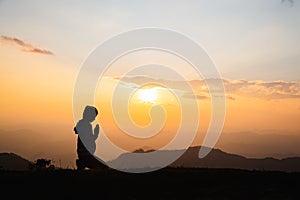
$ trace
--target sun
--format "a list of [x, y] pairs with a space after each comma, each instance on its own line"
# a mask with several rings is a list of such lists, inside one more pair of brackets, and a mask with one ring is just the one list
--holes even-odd
[[149, 89], [140, 89], [138, 93], [138, 95], [139, 99], [143, 101], [144, 102], [152, 102], [156, 100], [157, 98], [157, 92], [156, 88], [153, 88]]

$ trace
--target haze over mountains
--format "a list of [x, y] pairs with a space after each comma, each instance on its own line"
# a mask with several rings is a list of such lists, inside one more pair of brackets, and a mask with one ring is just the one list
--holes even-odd
[[[56, 129], [50, 131], [43, 127], [40, 131], [36, 131], [29, 129], [19, 129], [14, 131], [0, 130], [0, 152], [12, 152], [23, 157], [28, 160], [35, 160], [39, 158], [44, 158], [51, 159], [55, 165], [59, 165], [66, 168], [75, 167], [76, 151], [76, 138], [72, 130], [61, 131]], [[61, 133], [59, 134], [53, 134], [55, 133]]]
[[[183, 153], [181, 157], [168, 167], [181, 168], [224, 168], [239, 169], [256, 170], [277, 171], [296, 172], [300, 172], [300, 157], [290, 157], [282, 159], [277, 159], [269, 157], [267, 158], [247, 158], [239, 155], [227, 153], [221, 150], [217, 149], [213, 149], [205, 158], [201, 159], [198, 158], [199, 146], [190, 147], [187, 151]], [[28, 167], [31, 162], [13, 153], [0, 153], [0, 165], [1, 169], [8, 170], [28, 170]], [[137, 169], [140, 165], [134, 158], [131, 154], [126, 153], [121, 155], [116, 159], [109, 162], [109, 163], [122, 169], [126, 169], [130, 166]], [[170, 156], [176, 154], [181, 154], [184, 150], [171, 150], [169, 151], [158, 151], [157, 155]], [[142, 161], [144, 165], [150, 168], [155, 168], [156, 166], [152, 164], [155, 163], [153, 160], [146, 159]], [[151, 151], [151, 150], [144, 151], [140, 149], [136, 151], [142, 154]], [[128, 159], [131, 160], [130, 164], [124, 161]]]
[[[51, 131], [51, 133], [41, 132], [30, 130], [18, 130], [14, 131], [0, 130], [0, 152], [13, 152], [21, 156], [30, 160], [35, 160], [41, 157], [53, 160], [55, 165], [61, 164], [62, 167], [75, 167], [76, 151], [76, 137], [73, 132], [74, 131], [68, 129], [71, 125], [64, 128], [67, 130], [62, 132], [58, 130]], [[300, 157], [300, 151], [299, 147], [300, 143], [300, 136], [293, 134], [276, 134], [274, 133], [260, 134], [249, 132], [238, 132], [234, 133], [222, 133], [216, 146], [216, 148], [221, 149], [226, 152], [230, 152], [247, 157], [256, 158], [272, 157], [280, 159], [290, 157]], [[52, 134], [58, 132], [62, 134]]]

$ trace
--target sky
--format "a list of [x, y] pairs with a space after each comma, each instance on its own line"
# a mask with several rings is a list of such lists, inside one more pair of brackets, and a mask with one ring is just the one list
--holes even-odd
[[[72, 105], [72, 94], [77, 75], [83, 62], [98, 45], [117, 34], [134, 29], [146, 27], [157, 27], [176, 31], [190, 37], [205, 50], [219, 71], [224, 82], [227, 96], [226, 117], [223, 132], [216, 146], [228, 152], [257, 157], [274, 156], [278, 157], [300, 155], [299, 143], [300, 133], [300, 126], [298, 122], [300, 117], [300, 66], [300, 2], [296, 1], [264, 0], [241, 1], [237, 0], [168, 1], [15, 1], [0, 0], [0, 46], [1, 90], [0, 143], [0, 151], [14, 151], [30, 159], [35, 159], [42, 156], [64, 161], [64, 165], [73, 166], [76, 144], [76, 137], [72, 131], [74, 124]], [[200, 145], [209, 122], [210, 98], [205, 89], [198, 86], [203, 84], [199, 78], [193, 88], [197, 94], [199, 106], [203, 115], [195, 145]], [[107, 99], [100, 99], [96, 104], [106, 115], [100, 117], [103, 129], [110, 124], [110, 111], [105, 111]], [[140, 120], [146, 108], [142, 108], [132, 116], [142, 124], [146, 124], [147, 118]], [[135, 144], [128, 142], [128, 148], [133, 149], [142, 146], [157, 146], [156, 143]], [[108, 76], [105, 91], [110, 91], [111, 84], [118, 80]], [[138, 84], [134, 78], [126, 80], [124, 84]], [[179, 100], [189, 101], [187, 97]], [[179, 108], [174, 108], [170, 110], [174, 112]], [[176, 124], [176, 116], [174, 120], [171, 124]]]

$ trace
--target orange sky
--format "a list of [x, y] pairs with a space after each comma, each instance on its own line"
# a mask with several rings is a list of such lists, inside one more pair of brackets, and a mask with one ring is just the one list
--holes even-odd
[[[4, 132], [26, 129], [35, 133], [23, 136], [17, 135], [1, 135], [6, 139], [1, 141], [2, 150], [12, 151], [16, 149], [26, 156], [32, 158], [39, 155], [49, 156], [55, 158], [64, 157], [62, 151], [69, 155], [64, 159], [69, 159], [67, 165], [72, 166], [72, 160], [75, 156], [76, 138], [72, 131], [74, 124], [72, 113], [72, 98], [73, 86], [77, 72], [61, 59], [22, 53], [14, 49], [1, 46], [0, 49], [3, 56], [0, 64], [2, 71], [1, 76], [1, 109], [2, 113], [0, 118], [1, 128]], [[227, 91], [226, 121], [224, 125], [223, 133], [230, 133], [231, 141], [235, 139], [234, 134], [245, 131], [273, 136], [275, 134], [290, 136], [291, 135], [299, 135], [300, 126], [298, 122], [300, 117], [300, 102], [294, 95], [299, 95], [299, 83], [295, 82], [272, 81], [274, 82], [254, 81], [226, 80], [225, 86]], [[133, 139], [123, 134], [115, 125], [113, 121], [109, 98], [112, 91], [112, 86], [119, 81], [114, 77], [107, 77], [103, 79], [105, 87], [98, 88], [102, 93], [107, 94], [107, 98], [100, 98], [96, 95], [95, 104], [100, 111], [99, 121], [104, 131], [108, 130], [108, 137], [116, 144], [126, 149], [131, 150], [142, 147], [157, 148], [169, 141], [173, 137], [180, 118], [180, 108], [174, 99], [171, 107], [165, 106], [168, 116], [165, 127], [158, 135], [147, 140], [143, 139]], [[151, 121], [148, 114], [150, 104], [143, 102], [136, 95], [131, 101], [129, 109], [133, 120], [142, 127]], [[211, 106], [209, 96], [198, 100], [201, 116], [199, 132], [193, 145], [201, 143], [209, 122]], [[158, 94], [157, 101], [161, 106], [168, 103], [170, 98], [174, 98], [171, 93]], [[202, 95], [208, 95], [203, 87], [197, 89], [197, 84], [193, 83], [195, 91]], [[223, 149], [231, 149], [222, 143], [222, 136], [218, 143]], [[236, 153], [243, 152], [243, 147], [232, 149]], [[129, 82], [134, 83], [134, 79], [128, 78], [124, 84]], [[290, 154], [298, 154], [300, 151], [291, 150]], [[50, 145], [43, 145], [38, 148], [38, 143], [46, 143]], [[178, 100], [189, 101], [188, 98], [182, 97]], [[275, 86], [270, 88], [267, 84], [272, 82]], [[283, 89], [287, 83], [289, 90]], [[23, 144], [34, 148], [22, 147]], [[239, 141], [240, 134], [236, 134]], [[238, 83], [238, 89], [234, 89]], [[27, 144], [22, 138], [26, 138]], [[62, 141], [66, 145], [61, 145]], [[228, 142], [225, 137], [224, 141]]]
[[[129, 4], [123, 1], [110, 3], [98, 1], [88, 3], [82, 2], [73, 3], [71, 7], [68, 2], [52, 3], [1, 1], [0, 12], [0, 70], [1, 113], [0, 118], [0, 152], [14, 152], [31, 160], [43, 157], [49, 158], [65, 166], [73, 167], [76, 156], [76, 136], [73, 131], [74, 124], [72, 102], [74, 84], [82, 63], [96, 46], [116, 34], [141, 27], [160, 27], [181, 32], [202, 46], [214, 62], [223, 79], [226, 91], [226, 118], [223, 130], [216, 147], [229, 152], [251, 157], [259, 157], [272, 156], [277, 157], [300, 156], [300, 120], [299, 37], [300, 33], [299, 16], [300, 4], [291, 5], [278, 1], [266, 1], [255, 0], [244, 2], [196, 1], [187, 3], [183, 1], [150, 1], [146, 3], [139, 1]], [[113, 121], [110, 102], [113, 85], [117, 83], [123, 73], [132, 70], [134, 66], [154, 63], [176, 68], [177, 74], [187, 77], [198, 98], [197, 102], [200, 109], [200, 121], [198, 133], [192, 145], [201, 145], [210, 121], [211, 111], [210, 97], [206, 88], [205, 81], [181, 59], [170, 53], [150, 51], [135, 52], [118, 59], [112, 66], [98, 86], [94, 104], [100, 111], [98, 119], [103, 131], [118, 145], [128, 150], [144, 147], [151, 148], [159, 148], [172, 139], [180, 121], [180, 109], [178, 102], [190, 103], [190, 96], [183, 88], [180, 82], [174, 81], [168, 72], [163, 70], [149, 71], [155, 74], [149, 77], [135, 77], [133, 73], [122, 81], [124, 88], [120, 91], [125, 94], [140, 86], [142, 80], [157, 82], [157, 78], [165, 85], [170, 85], [180, 94], [177, 100], [169, 92], [158, 93], [152, 120], [148, 113], [153, 102], [142, 102], [138, 94], [130, 100], [129, 111], [134, 122], [141, 127], [155, 119], [157, 124], [153, 125], [153, 130], [162, 125], [158, 122], [164, 118], [159, 107], [163, 107], [166, 112], [166, 125], [158, 135], [148, 139], [134, 139], [123, 134]], [[107, 159], [117, 156], [111, 152], [107, 152]], [[136, 136], [145, 136], [143, 131]]]

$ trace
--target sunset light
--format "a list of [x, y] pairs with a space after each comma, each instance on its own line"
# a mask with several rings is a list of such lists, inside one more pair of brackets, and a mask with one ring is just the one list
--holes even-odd
[[37, 198], [52, 199], [62, 196], [86, 199], [92, 196], [99, 199], [288, 199], [300, 199], [300, 23], [300, 0], [256, 0], [240, 1], [236, 0], [218, 1], [205, 0], [197, 1], [121, 1], [18, 1], [0, 0], [0, 111], [0, 161], [1, 197], [26, 199], [35, 194]]
[[140, 100], [143, 100], [141, 101], [149, 103], [155, 101], [157, 98], [157, 90], [156, 88], [152, 88], [150, 89], [143, 89], [139, 90], [138, 95]]

